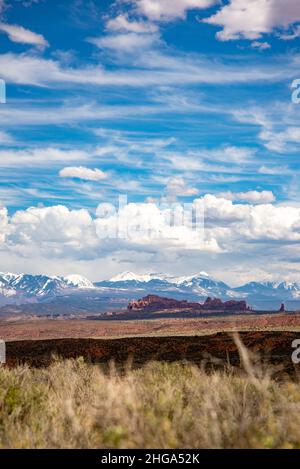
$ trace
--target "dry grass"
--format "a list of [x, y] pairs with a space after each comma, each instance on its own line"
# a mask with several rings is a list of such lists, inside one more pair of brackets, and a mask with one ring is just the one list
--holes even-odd
[[0, 447], [7, 448], [193, 448], [300, 448], [300, 388], [297, 382], [276, 382], [267, 375], [257, 374], [246, 359], [247, 374], [241, 375], [228, 371], [208, 373], [190, 364], [150, 363], [141, 369], [118, 374], [112, 365], [109, 373], [104, 373], [99, 366], [86, 364], [83, 359], [71, 360], [56, 360], [49, 368], [37, 369], [22, 366], [12, 369], [0, 367]]

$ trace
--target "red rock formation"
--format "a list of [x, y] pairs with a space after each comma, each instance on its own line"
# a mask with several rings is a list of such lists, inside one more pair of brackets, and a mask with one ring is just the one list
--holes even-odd
[[199, 309], [200, 304], [196, 303], [190, 303], [185, 300], [180, 301], [180, 300], [171, 299], [162, 297], [155, 295], [149, 295], [139, 300], [134, 300], [130, 302], [128, 306], [128, 310], [139, 310], [148, 311], [168, 309], [181, 309], [188, 308]]
[[232, 300], [224, 302], [217, 298], [207, 298], [204, 304], [189, 302], [185, 300], [178, 300], [166, 298], [155, 295], [150, 295], [138, 300], [132, 300], [128, 306], [128, 310], [139, 311], [151, 311], [169, 309], [189, 309], [201, 311], [235, 311], [233, 312], [241, 311], [241, 312], [250, 310], [249, 309], [245, 301], [236, 301]]
[[205, 302], [202, 306], [202, 308], [207, 309], [214, 309], [222, 307], [222, 303], [221, 299], [208, 297]]

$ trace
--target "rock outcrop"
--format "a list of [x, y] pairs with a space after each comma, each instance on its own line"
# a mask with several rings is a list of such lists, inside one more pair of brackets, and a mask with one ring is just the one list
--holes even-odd
[[219, 309], [227, 311], [245, 311], [249, 310], [246, 301], [239, 301], [231, 300], [223, 302], [220, 299], [216, 298], [212, 298], [208, 297], [203, 305], [201, 305], [201, 309], [212, 310], [219, 310]]
[[184, 300], [178, 300], [161, 297], [157, 295], [150, 295], [138, 300], [132, 300], [128, 306], [128, 310], [132, 310], [136, 311], [141, 310], [146, 311], [150, 311], [168, 309], [183, 309], [188, 308], [199, 309], [199, 303], [190, 303]]
[[221, 299], [208, 297], [204, 303], [189, 302], [185, 300], [178, 300], [161, 297], [157, 295], [150, 295], [138, 300], [132, 300], [129, 304], [127, 309], [131, 311], [155, 311], [176, 309], [177, 310], [183, 310], [183, 309], [207, 312], [211, 311], [242, 312], [250, 310], [245, 301], [236, 301], [232, 300], [224, 302]]

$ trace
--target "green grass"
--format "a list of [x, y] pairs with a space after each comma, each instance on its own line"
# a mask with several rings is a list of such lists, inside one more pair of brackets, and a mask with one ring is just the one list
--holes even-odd
[[266, 374], [256, 373], [246, 359], [245, 366], [248, 372], [239, 375], [229, 371], [208, 373], [190, 364], [151, 363], [139, 370], [129, 370], [119, 375], [112, 365], [109, 373], [105, 373], [96, 365], [86, 364], [82, 359], [72, 360], [55, 360], [50, 367], [43, 369], [31, 369], [25, 366], [9, 369], [5, 367], [0, 367], [0, 447], [7, 448], [300, 448], [300, 387], [298, 382], [276, 382]]

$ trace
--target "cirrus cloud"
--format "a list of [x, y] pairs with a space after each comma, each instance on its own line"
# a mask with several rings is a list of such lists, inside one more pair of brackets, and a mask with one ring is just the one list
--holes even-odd
[[66, 167], [61, 170], [60, 169], [59, 176], [62, 178], [71, 178], [80, 179], [88, 181], [101, 181], [107, 178], [107, 174], [101, 170], [96, 168], [94, 169], [87, 168], [87, 167], [80, 166], [78, 167]]
[[7, 34], [8, 37], [12, 42], [32, 45], [37, 46], [46, 47], [50, 45], [45, 38], [40, 34], [38, 34], [30, 30], [18, 25], [14, 25], [0, 22], [0, 31]]
[[254, 204], [266, 204], [271, 203], [276, 201], [275, 197], [272, 191], [257, 191], [253, 190], [251, 191], [234, 193], [229, 191], [225, 193], [221, 194], [221, 197], [233, 201], [245, 201]]
[[140, 34], [147, 33], [152, 33], [157, 32], [158, 28], [155, 24], [142, 21], [130, 21], [127, 15], [121, 14], [116, 17], [109, 20], [106, 24], [106, 28], [111, 31], [120, 31], [131, 32]]

